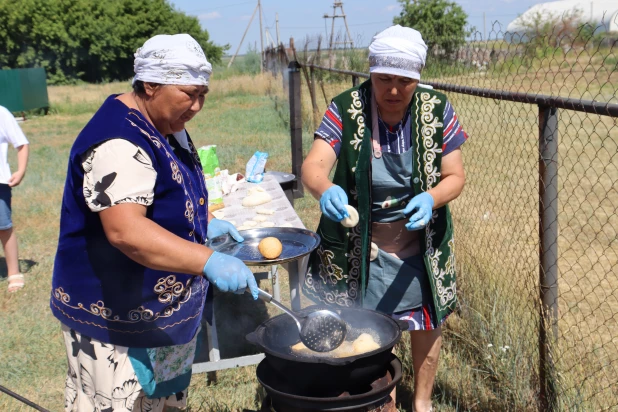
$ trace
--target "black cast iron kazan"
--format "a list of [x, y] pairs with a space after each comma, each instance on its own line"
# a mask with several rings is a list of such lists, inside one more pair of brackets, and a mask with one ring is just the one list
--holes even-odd
[[[391, 360], [391, 352], [394, 345], [400, 340], [402, 331], [407, 330], [409, 324], [404, 321], [396, 321], [389, 316], [372, 310], [355, 308], [330, 308], [338, 313], [348, 325], [347, 340], [354, 341], [362, 332], [370, 333], [380, 345], [378, 349], [358, 355], [340, 358], [333, 357], [328, 353], [314, 354], [294, 352], [291, 347], [300, 341], [297, 327], [291, 317], [287, 315], [276, 316], [264, 322], [254, 331], [247, 335], [247, 340], [261, 348], [265, 354], [265, 358], [273, 371], [292, 383], [312, 392], [347, 390], [351, 387], [367, 385], [384, 375]], [[297, 312], [302, 316], [323, 307], [312, 306]]]

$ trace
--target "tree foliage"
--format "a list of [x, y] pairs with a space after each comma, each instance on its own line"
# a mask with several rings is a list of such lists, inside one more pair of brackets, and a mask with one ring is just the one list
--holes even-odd
[[413, 28], [421, 33], [430, 50], [435, 54], [447, 57], [453, 57], [458, 49], [465, 43], [465, 39], [468, 34], [466, 28], [468, 16], [462, 8], [454, 2], [446, 0], [398, 0], [402, 6], [400, 16], [394, 18], [394, 23]]
[[198, 41], [211, 61], [217, 63], [230, 45], [218, 46], [210, 41], [208, 32], [202, 29], [198, 19], [176, 10], [165, 0], [19, 0], [0, 0], [0, 69], [42, 67], [47, 70], [49, 83], [67, 83], [79, 80], [94, 82], [129, 79], [133, 74], [133, 54], [147, 39], [157, 34], [188, 33]]

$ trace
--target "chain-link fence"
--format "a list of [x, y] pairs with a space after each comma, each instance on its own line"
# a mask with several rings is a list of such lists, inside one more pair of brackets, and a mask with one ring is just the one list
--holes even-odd
[[[471, 41], [451, 57], [431, 48], [421, 82], [446, 92], [470, 138], [463, 148], [467, 180], [465, 192], [451, 204], [455, 221], [460, 306], [457, 319], [447, 324], [447, 349], [466, 361], [460, 379], [479, 379], [483, 384], [462, 384], [461, 403], [474, 409], [474, 397], [503, 410], [532, 410], [551, 407], [556, 410], [618, 410], [618, 179], [618, 38], [596, 28], [556, 25], [542, 32], [512, 33], [492, 32], [487, 40]], [[367, 51], [357, 49], [320, 51], [321, 39], [306, 39], [303, 50], [295, 53], [303, 79], [303, 119], [306, 127], [315, 128], [332, 97], [368, 77]]]

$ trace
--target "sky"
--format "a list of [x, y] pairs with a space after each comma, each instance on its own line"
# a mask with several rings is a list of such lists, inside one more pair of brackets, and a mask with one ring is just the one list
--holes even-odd
[[[323, 18], [324, 14], [333, 15], [333, 0], [261, 0], [264, 47], [268, 44], [266, 30], [277, 43], [276, 24], [278, 14], [280, 40], [288, 45], [290, 37], [294, 37], [297, 46], [309, 36], [314, 38], [321, 34], [328, 39], [331, 30], [332, 20]], [[217, 45], [230, 44], [229, 54], [236, 52], [257, 4], [257, 0], [207, 0], [200, 2], [193, 0], [170, 0], [176, 9], [197, 17], [204, 29], [208, 30], [211, 38]], [[366, 46], [370, 43], [372, 36], [391, 25], [394, 17], [400, 15], [401, 5], [397, 0], [349, 0], [342, 3], [352, 38], [356, 46]], [[509, 23], [532, 6], [544, 1], [530, 0], [455, 0], [468, 15], [468, 24], [487, 36], [491, 30], [494, 22], [501, 23], [504, 31]], [[240, 49], [239, 54], [245, 53], [249, 46], [260, 48], [259, 15], [256, 13]], [[335, 24], [335, 35], [346, 33], [343, 18], [337, 18]], [[338, 7], [336, 11], [339, 16], [342, 12]]]

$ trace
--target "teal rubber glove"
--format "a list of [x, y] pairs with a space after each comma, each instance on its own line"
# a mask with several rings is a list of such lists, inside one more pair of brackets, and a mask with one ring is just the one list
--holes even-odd
[[211, 239], [224, 234], [230, 234], [231, 237], [238, 242], [243, 242], [244, 239], [239, 233], [235, 226], [229, 222], [224, 220], [214, 218], [208, 222], [207, 231], [207, 238]]
[[409, 221], [405, 226], [408, 231], [418, 230], [424, 228], [430, 221], [432, 217], [432, 212], [434, 204], [434, 199], [429, 193], [425, 192], [415, 196], [406, 206], [403, 211], [405, 216], [410, 216]]
[[239, 294], [245, 293], [246, 289], [249, 288], [254, 299], [257, 300], [259, 291], [255, 278], [252, 272], [240, 259], [221, 253], [215, 251], [208, 260], [203, 269], [204, 276], [222, 292], [231, 292]]
[[333, 185], [323, 193], [320, 199], [320, 207], [323, 214], [332, 221], [339, 222], [349, 215], [345, 206], [348, 205], [348, 197], [342, 188], [337, 185]]

